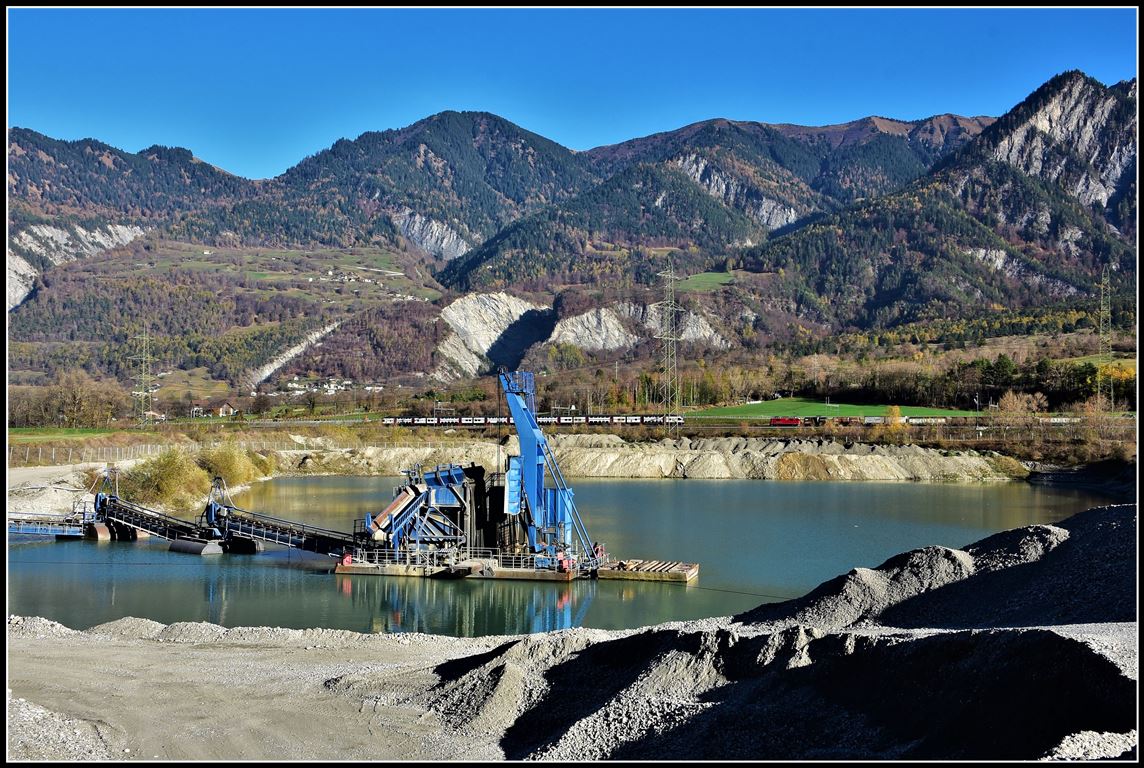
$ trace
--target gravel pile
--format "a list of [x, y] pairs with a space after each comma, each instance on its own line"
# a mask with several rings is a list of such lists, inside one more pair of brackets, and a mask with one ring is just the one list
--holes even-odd
[[98, 724], [55, 713], [22, 698], [13, 698], [10, 688], [7, 693], [7, 759], [12, 760], [32, 761], [57, 760], [73, 761], [100, 760], [114, 760], [124, 757], [123, 748], [116, 748], [101, 736]]
[[94, 635], [105, 635], [121, 639], [154, 639], [165, 629], [166, 625], [148, 619], [132, 617], [125, 618], [101, 624], [91, 628], [87, 632]]
[[62, 637], [77, 636], [79, 633], [62, 625], [57, 622], [39, 617], [31, 617], [9, 616], [7, 623], [9, 637], [14, 635], [39, 639], [51, 637]]
[[1135, 761], [1138, 743], [1137, 732], [1135, 728], [1126, 734], [1086, 731], [1067, 736], [1044, 760], [1067, 760], [1071, 761], [1109, 759], [1110, 755], [1118, 759]]
[[875, 569], [856, 568], [823, 584], [804, 597], [795, 600], [761, 606], [735, 618], [744, 623], [802, 624], [825, 630], [837, 630], [878, 616], [889, 607], [944, 586], [967, 578], [974, 573], [973, 558], [966, 552], [939, 546], [931, 546], [896, 555]]
[[212, 642], [221, 638], [226, 632], [225, 627], [205, 622], [179, 622], [167, 626], [159, 632], [155, 638], [161, 642], [178, 643], [199, 643]]

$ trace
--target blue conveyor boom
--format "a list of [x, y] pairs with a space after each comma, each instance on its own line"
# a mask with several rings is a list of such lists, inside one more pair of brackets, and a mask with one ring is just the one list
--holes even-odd
[[595, 570], [599, 565], [593, 544], [575, 506], [573, 491], [568, 485], [535, 416], [535, 384], [532, 372], [500, 372], [499, 377], [518, 436], [520, 447], [520, 457], [511, 457], [506, 478], [507, 513], [511, 515], [526, 513], [529, 546], [537, 556], [539, 565], [546, 559], [553, 564], [568, 557], [574, 558], [577, 570]]

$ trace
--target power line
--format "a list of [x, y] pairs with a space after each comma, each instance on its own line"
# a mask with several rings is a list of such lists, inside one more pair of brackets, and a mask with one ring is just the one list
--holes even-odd
[[680, 392], [677, 359], [677, 344], [679, 340], [677, 316], [682, 310], [675, 299], [675, 282], [679, 279], [674, 272], [673, 263], [669, 261], [667, 270], [657, 274], [664, 280], [664, 300], [652, 305], [660, 310], [660, 331], [655, 337], [662, 340], [661, 357], [662, 374], [661, 395], [663, 404], [666, 429], [677, 433], [679, 428], [680, 403]]
[[1104, 384], [1107, 379], [1107, 386], [1108, 408], [1110, 412], [1114, 410], [1114, 379], [1112, 369], [1112, 338], [1110, 272], [1109, 266], [1105, 265], [1102, 271], [1099, 317], [1099, 338], [1098, 385], [1097, 390], [1100, 397], [1104, 396]]
[[146, 327], [141, 335], [133, 338], [141, 343], [141, 353], [130, 357], [129, 360], [139, 363], [138, 374], [132, 378], [139, 382], [139, 389], [131, 394], [139, 400], [139, 419], [138, 426], [142, 428], [151, 425], [153, 409], [151, 384], [153, 377], [151, 373], [151, 361], [150, 340]]

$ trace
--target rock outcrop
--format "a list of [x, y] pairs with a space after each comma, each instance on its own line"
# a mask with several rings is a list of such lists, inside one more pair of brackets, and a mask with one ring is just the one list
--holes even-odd
[[486, 294], [473, 294], [460, 298], [442, 310], [441, 316], [461, 339], [465, 346], [475, 353], [485, 355], [510, 326], [516, 322], [527, 312], [546, 308], [502, 292]]
[[448, 381], [460, 375], [469, 375], [485, 367], [487, 360], [492, 363], [518, 361], [529, 346], [548, 337], [552, 330], [553, 319], [551, 309], [502, 292], [483, 294], [471, 294], [458, 299], [442, 310], [441, 316], [453, 333], [437, 349], [444, 361], [430, 374], [438, 380]]
[[489, 364], [487, 358], [469, 348], [457, 333], [450, 331], [444, 340], [438, 344], [436, 351], [439, 361], [430, 376], [438, 381], [447, 382], [462, 378], [477, 376]]
[[615, 310], [610, 308], [597, 308], [588, 312], [561, 320], [557, 324], [547, 342], [554, 343], [568, 343], [589, 351], [606, 351], [628, 348], [638, 342], [640, 338], [628, 330]]
[[967, 249], [967, 254], [996, 272], [1000, 273], [1011, 279], [1020, 280], [1031, 285], [1046, 287], [1052, 296], [1071, 296], [1080, 293], [1076, 288], [1063, 281], [1045, 275], [1035, 270], [1025, 263], [1015, 258], [1003, 249], [988, 249], [979, 247]]
[[[677, 331], [680, 341], [706, 344], [719, 349], [729, 349], [730, 343], [717, 332], [706, 318], [694, 312], [688, 311], [679, 316]], [[662, 309], [659, 305], [639, 305], [624, 301], [614, 308], [619, 315], [633, 319], [649, 331], [659, 334], [667, 322]]]
[[407, 208], [403, 209], [391, 215], [392, 220], [404, 237], [413, 242], [424, 251], [444, 260], [449, 260], [465, 254], [471, 247], [462, 236], [445, 223], [426, 217]]
[[755, 221], [769, 229], [776, 229], [791, 223], [810, 211], [800, 212], [789, 203], [769, 197], [746, 181], [735, 177], [717, 167], [704, 156], [692, 153], [673, 160], [672, 164], [676, 166], [711, 195], [726, 205], [741, 211]]
[[1020, 119], [993, 149], [992, 157], [1015, 167], [1027, 174], [1058, 185], [1085, 205], [1098, 204], [1104, 207], [1135, 171], [1137, 156], [1137, 137], [1135, 120], [1136, 80], [1109, 89], [1077, 72], [1061, 77], [1055, 88], [1052, 82], [1041, 90], [1049, 92], [1044, 103], [1019, 115]]
[[109, 224], [87, 228], [79, 224], [65, 225], [31, 224], [10, 237], [7, 253], [7, 280], [6, 289], [7, 307], [9, 311], [20, 304], [29, 294], [36, 278], [42, 271], [28, 259], [33, 259], [42, 265], [59, 265], [79, 259], [94, 256], [113, 248], [127, 244], [144, 235], [144, 229], [136, 225]]

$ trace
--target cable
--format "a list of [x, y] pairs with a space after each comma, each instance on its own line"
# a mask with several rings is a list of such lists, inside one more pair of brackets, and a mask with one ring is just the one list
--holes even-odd
[[799, 596], [781, 596], [762, 593], [758, 593], [735, 590], [723, 589], [710, 587], [690, 586], [689, 589], [711, 591], [745, 595], [750, 596], [771, 598], [779, 600], [789, 600], [794, 599]]

